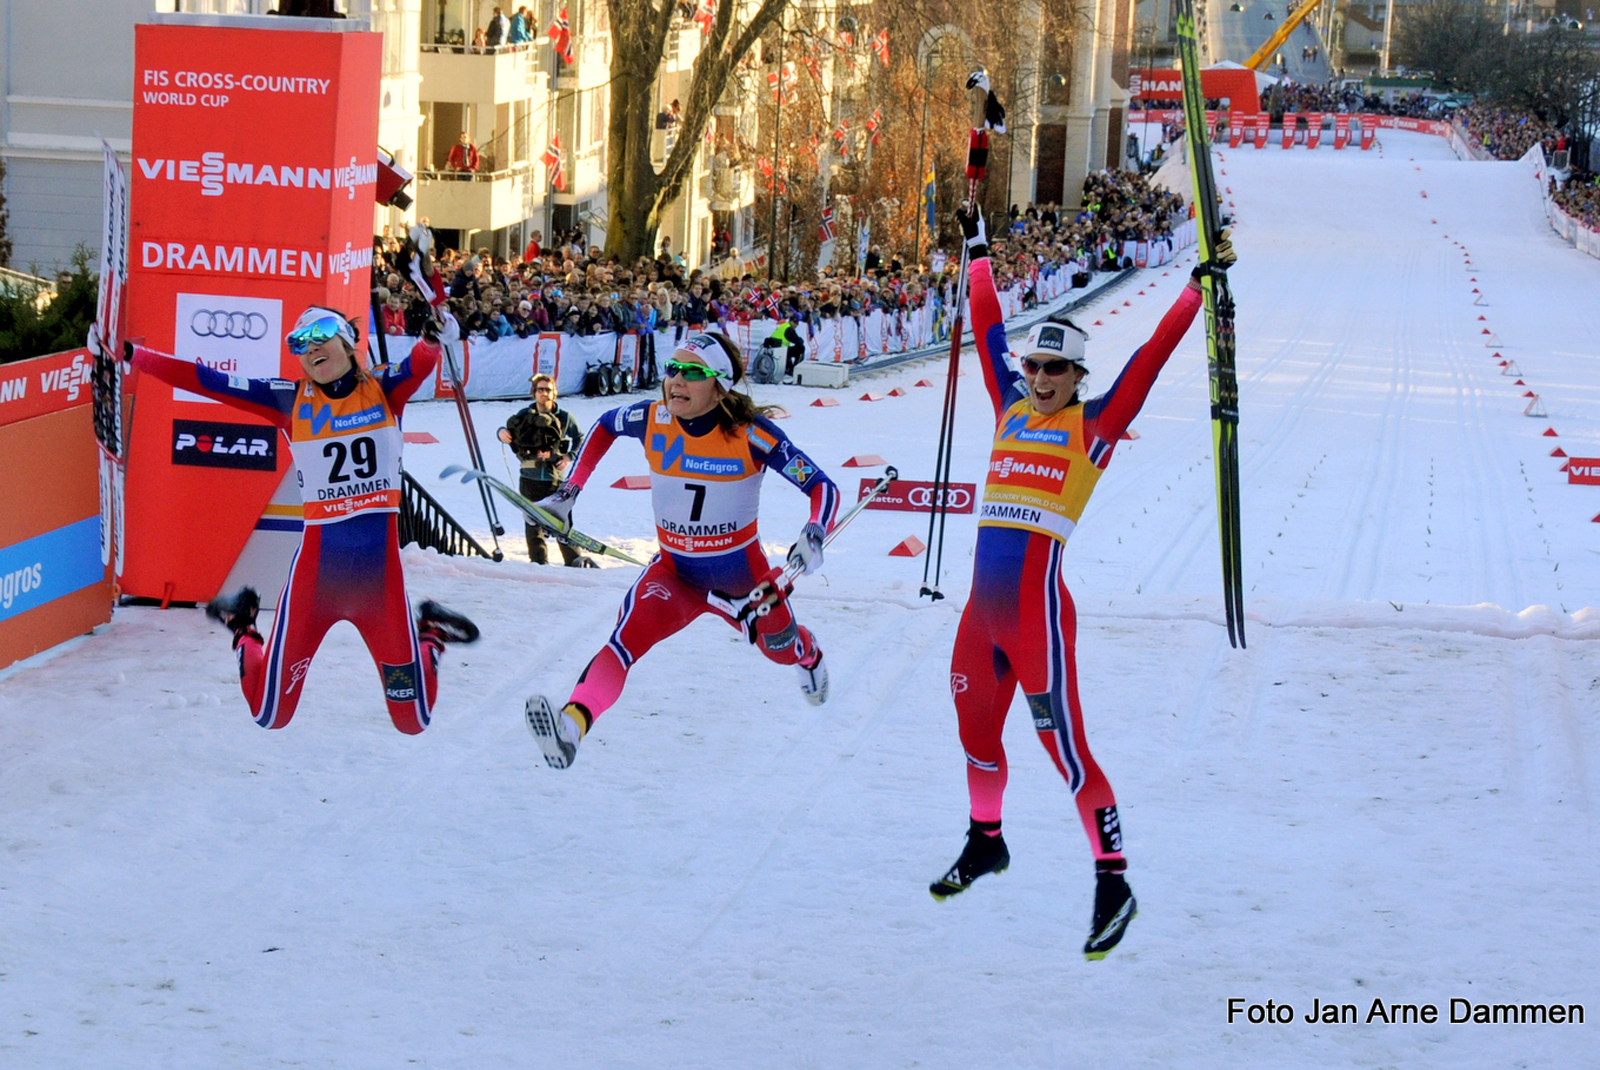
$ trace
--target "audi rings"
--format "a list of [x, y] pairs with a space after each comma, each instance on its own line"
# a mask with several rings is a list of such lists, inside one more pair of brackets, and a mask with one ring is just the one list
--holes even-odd
[[195, 312], [190, 321], [191, 332], [199, 337], [225, 338], [243, 340], [260, 340], [266, 336], [269, 324], [266, 317], [260, 313], [236, 311], [215, 311], [202, 309]]
[[[942, 497], [945, 508], [953, 510], [965, 510], [972, 505], [972, 493], [963, 487], [948, 487]], [[930, 509], [934, 503], [935, 495], [932, 486], [914, 486], [906, 494], [906, 502], [916, 509]]]

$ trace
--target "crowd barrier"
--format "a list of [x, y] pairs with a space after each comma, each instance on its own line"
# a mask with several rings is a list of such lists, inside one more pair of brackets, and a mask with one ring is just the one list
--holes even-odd
[[1600, 258], [1600, 232], [1588, 226], [1566, 213], [1552, 198], [1550, 188], [1550, 169], [1540, 144], [1534, 144], [1520, 160], [1532, 170], [1534, 179], [1538, 184], [1547, 219], [1553, 231], [1576, 250], [1592, 257]]
[[92, 363], [86, 351], [78, 350], [0, 365], [0, 669], [110, 620], [113, 601], [111, 573], [102, 551], [98, 449], [92, 421], [90, 378]]
[[[588, 369], [613, 362], [634, 375], [653, 360], [655, 375], [681, 333], [679, 327], [651, 332], [573, 336], [549, 332], [525, 338], [470, 336], [462, 342], [464, 390], [467, 398], [483, 400], [527, 397], [530, 377], [537, 372], [553, 376], [560, 394], [581, 393]], [[877, 310], [864, 315], [833, 318], [800, 326], [808, 359], [823, 362], [854, 363], [889, 354], [907, 353], [949, 341], [949, 319], [941, 302], [934, 300], [911, 312]], [[1029, 283], [1010, 287], [999, 296], [1003, 314], [1009, 319], [1022, 311], [1030, 288], [1040, 304], [1054, 301], [1071, 290], [1071, 277], [1082, 265], [1070, 263], [1041, 273]], [[1155, 267], [1168, 263], [1196, 241], [1194, 220], [1187, 220], [1176, 229], [1170, 240], [1123, 243], [1122, 255], [1139, 267]], [[778, 324], [774, 319], [762, 318], [745, 322], [729, 320], [721, 329], [748, 355], [752, 355]], [[442, 362], [438, 372], [413, 395], [419, 400], [450, 396], [451, 388]], [[391, 360], [405, 356], [416, 339], [392, 334], [386, 340]]]

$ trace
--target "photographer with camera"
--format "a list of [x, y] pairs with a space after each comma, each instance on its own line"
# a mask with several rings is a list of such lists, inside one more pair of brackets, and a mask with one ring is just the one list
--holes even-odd
[[[519, 491], [526, 498], [537, 501], [554, 493], [559, 487], [583, 440], [583, 434], [574, 418], [557, 404], [557, 394], [554, 379], [546, 374], [536, 374], [530, 379], [533, 403], [512, 415], [498, 432], [499, 441], [511, 446], [520, 461]], [[524, 526], [530, 561], [541, 564], [548, 563], [544, 532], [534, 524]], [[566, 565], [576, 567], [594, 567], [593, 562], [583, 557], [571, 546], [561, 542], [560, 549]]]

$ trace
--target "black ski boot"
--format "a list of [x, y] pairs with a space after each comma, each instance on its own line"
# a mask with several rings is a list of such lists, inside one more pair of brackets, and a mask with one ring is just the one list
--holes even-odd
[[480, 632], [477, 626], [465, 616], [450, 610], [431, 600], [425, 600], [418, 607], [417, 627], [420, 637], [432, 636], [442, 643], [472, 644], [479, 639]]
[[1122, 939], [1131, 920], [1137, 915], [1137, 904], [1122, 872], [1098, 871], [1097, 875], [1094, 911], [1090, 936], [1084, 947], [1084, 956], [1090, 960], [1103, 959]]
[[1004, 872], [1008, 868], [1010, 860], [1009, 852], [999, 831], [1000, 822], [982, 822], [971, 820], [966, 845], [958, 859], [945, 875], [929, 886], [930, 893], [938, 902], [965, 891], [977, 878], [987, 874]]
[[235, 649], [244, 637], [251, 636], [260, 641], [260, 636], [255, 627], [260, 605], [259, 593], [252, 587], [245, 586], [232, 595], [213, 598], [205, 607], [205, 616], [223, 624], [233, 633]]

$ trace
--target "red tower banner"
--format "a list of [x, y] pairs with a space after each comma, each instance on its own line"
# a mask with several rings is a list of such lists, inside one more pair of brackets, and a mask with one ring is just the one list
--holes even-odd
[[1241, 145], [1244, 132], [1244, 120], [1236, 113], [1232, 116], [1229, 128], [1229, 136], [1228, 143], [1230, 148], [1237, 148]]
[[1282, 135], [1282, 147], [1287, 150], [1293, 147], [1296, 134], [1296, 114], [1291, 112], [1285, 112], [1282, 117], [1281, 131]]
[[1308, 149], [1316, 149], [1319, 144], [1322, 132], [1323, 113], [1314, 111], [1308, 114], [1308, 129], [1306, 142]]
[[1334, 149], [1343, 150], [1349, 142], [1350, 134], [1350, 114], [1340, 113], [1334, 116]]
[[1375, 143], [1377, 125], [1370, 116], [1362, 116], [1360, 124], [1360, 149], [1369, 151]]
[[[368, 316], [382, 36], [316, 21], [250, 19], [250, 25], [221, 27], [171, 17], [136, 27], [126, 333], [147, 345], [243, 377], [301, 376], [298, 360], [287, 352], [284, 334], [308, 304], [326, 305], [365, 325]], [[124, 565], [120, 580], [124, 594], [178, 601], [207, 600], [217, 593], [293, 462], [286, 444], [248, 415], [139, 376], [128, 453]]]
[[1269, 136], [1270, 116], [1264, 112], [1258, 112], [1255, 117], [1255, 148], [1264, 149], [1267, 145]]

